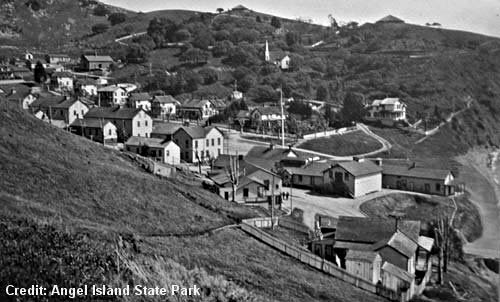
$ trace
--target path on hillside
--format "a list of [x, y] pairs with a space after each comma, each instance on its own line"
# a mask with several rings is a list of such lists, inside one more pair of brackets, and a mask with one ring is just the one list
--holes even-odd
[[136, 37], [141, 36], [147, 34], [147, 32], [138, 32], [140, 33], [136, 33], [125, 36], [115, 39], [115, 43], [116, 42], [122, 45], [127, 45], [127, 44], [122, 42], [122, 41]]
[[426, 140], [428, 137], [432, 136], [438, 132], [442, 127], [446, 125], [452, 121], [454, 117], [462, 113], [471, 107], [473, 100], [472, 98], [469, 98], [466, 104], [466, 107], [457, 111], [453, 112], [442, 122], [436, 127], [422, 134], [426, 135], [425, 136], [417, 141], [416, 140], [415, 144], [419, 144]]

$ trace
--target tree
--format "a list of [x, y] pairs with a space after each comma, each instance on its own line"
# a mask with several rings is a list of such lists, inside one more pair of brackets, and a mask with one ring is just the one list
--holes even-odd
[[204, 68], [198, 71], [198, 73], [202, 76], [204, 85], [209, 85], [214, 83], [217, 82], [218, 78], [218, 74], [214, 69], [208, 68]]
[[206, 62], [208, 58], [208, 52], [197, 48], [191, 48], [183, 52], [179, 58], [180, 62], [187, 62], [195, 64], [202, 62]]
[[288, 46], [290, 46], [294, 45], [298, 43], [300, 39], [300, 35], [296, 32], [295, 32], [289, 31], [291, 32], [287, 32], [285, 36], [285, 40]]
[[47, 79], [47, 75], [45, 69], [40, 61], [37, 61], [37, 62], [34, 69], [34, 76], [35, 82], [40, 83], [45, 83], [45, 82]]
[[106, 16], [109, 12], [109, 11], [106, 6], [102, 5], [104, 4], [98, 4], [94, 9], [93, 13], [97, 16]]
[[321, 85], [317, 88], [316, 95], [316, 99], [320, 101], [327, 101], [329, 98], [329, 93], [327, 87], [323, 85]]
[[256, 16], [256, 22], [261, 23], [262, 23], [262, 20], [260, 16]]
[[310, 118], [312, 114], [312, 110], [310, 106], [306, 103], [301, 101], [295, 101], [291, 102], [288, 108], [288, 112], [294, 114], [299, 115], [303, 119], [308, 119]]
[[193, 39], [192, 44], [195, 47], [205, 50], [207, 50], [209, 46], [213, 44], [214, 43], [214, 39], [212, 35], [210, 30], [207, 29], [202, 31], [197, 32]]
[[143, 63], [147, 61], [148, 57], [148, 51], [143, 47], [139, 45], [131, 45], [128, 50], [126, 56], [125, 60], [129, 63]]
[[190, 32], [186, 29], [181, 29], [175, 32], [175, 40], [178, 41], [185, 41], [189, 40], [191, 36]]
[[123, 13], [113, 13], [109, 15], [108, 20], [111, 24], [113, 26], [122, 23], [126, 21], [126, 15]]
[[91, 29], [94, 35], [99, 34], [106, 32], [108, 28], [108, 25], [103, 23], [99, 23], [95, 25], [91, 27]]
[[276, 28], [281, 28], [281, 21], [275, 16], [274, 15], [271, 19], [271, 25]]
[[216, 9], [217, 13], [222, 14], [220, 13], [224, 12], [224, 9], [222, 8], [218, 8]]
[[361, 95], [350, 92], [348, 92], [345, 97], [343, 102], [343, 106], [340, 112], [343, 122], [355, 122], [362, 121], [365, 115], [365, 108], [362, 102], [364, 97]]

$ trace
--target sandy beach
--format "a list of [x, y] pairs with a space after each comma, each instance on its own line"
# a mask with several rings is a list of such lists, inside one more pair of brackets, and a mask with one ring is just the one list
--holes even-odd
[[483, 227], [483, 232], [482, 237], [464, 246], [464, 251], [468, 254], [480, 256], [487, 258], [500, 258], [500, 212], [499, 208], [500, 202], [500, 169], [499, 154], [498, 150], [475, 149], [470, 151], [465, 155], [456, 158], [463, 166], [460, 170], [460, 179], [465, 181], [467, 190], [471, 195], [471, 200], [478, 208], [481, 216]]

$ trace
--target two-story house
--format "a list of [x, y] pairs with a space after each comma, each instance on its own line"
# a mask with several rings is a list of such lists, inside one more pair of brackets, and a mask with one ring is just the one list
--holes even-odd
[[368, 121], [379, 121], [386, 125], [392, 125], [396, 122], [406, 120], [406, 103], [401, 102], [399, 98], [386, 98], [382, 100], [374, 100], [371, 104], [367, 106], [367, 116], [364, 118]]
[[51, 77], [51, 85], [55, 90], [62, 91], [73, 91], [74, 87], [74, 83], [73, 74], [69, 72], [54, 72]]
[[141, 108], [145, 110], [146, 111], [151, 111], [151, 102], [152, 98], [150, 94], [146, 92], [139, 92], [137, 93], [131, 93], [128, 99], [128, 106], [132, 108]]
[[156, 118], [160, 118], [164, 119], [176, 115], [177, 109], [180, 105], [180, 102], [178, 101], [170, 95], [164, 96], [155, 96], [152, 102], [151, 106], [152, 116]]
[[179, 111], [178, 115], [183, 118], [191, 119], [196, 120], [206, 119], [219, 113], [218, 112], [215, 106], [210, 100], [206, 99], [201, 100], [197, 99], [192, 99], [194, 100], [189, 100], [185, 102], [179, 106]]
[[216, 127], [205, 127], [196, 126], [192, 127], [181, 127], [172, 134], [174, 142], [181, 148], [181, 160], [192, 163], [214, 159], [223, 153], [224, 143], [224, 134]]
[[152, 131], [153, 123], [152, 119], [142, 108], [123, 108], [117, 106], [113, 107], [97, 107], [90, 109], [88, 113], [85, 116], [86, 119], [98, 119], [112, 122], [117, 128], [119, 142], [125, 142], [130, 136], [150, 137]]
[[107, 107], [118, 106], [123, 106], [126, 104], [128, 96], [126, 91], [124, 88], [114, 85], [103, 87], [97, 90], [98, 96], [98, 102], [99, 106]]
[[47, 120], [58, 127], [64, 128], [70, 125], [77, 119], [83, 118], [88, 112], [89, 108], [85, 103], [80, 100], [66, 96], [53, 95], [49, 94], [42, 94], [37, 100], [32, 103], [30, 107], [33, 113], [41, 112], [43, 120]]
[[109, 70], [111, 66], [114, 62], [112, 58], [110, 56], [106, 55], [82, 55], [80, 62], [80, 67], [83, 71], [100, 70], [105, 70], [105, 71]]
[[281, 112], [281, 108], [274, 106], [268, 106], [264, 107], [257, 107], [252, 110], [250, 114], [251, 123], [253, 127], [258, 127], [264, 125], [269, 127], [272, 123], [276, 122], [280, 122], [286, 119], [287, 115], [285, 111], [283, 111], [283, 116]]

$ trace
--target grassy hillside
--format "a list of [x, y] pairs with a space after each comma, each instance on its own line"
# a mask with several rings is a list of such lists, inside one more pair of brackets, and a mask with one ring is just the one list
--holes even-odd
[[[0, 201], [2, 205], [0, 212], [0, 280], [22, 285], [28, 284], [75, 286], [92, 283], [101, 283], [113, 285], [140, 284], [160, 286], [177, 282], [187, 285], [194, 283], [204, 287], [204, 296], [195, 301], [358, 301], [368, 298], [371, 302], [383, 300], [338, 280], [324, 275], [278, 252], [236, 229], [212, 230], [217, 227], [235, 224], [239, 219], [259, 215], [259, 211], [235, 205], [199, 188], [199, 184], [192, 185], [160, 179], [144, 172], [119, 153], [41, 122], [9, 104], [0, 102]], [[129, 297], [124, 300], [135, 300]]]
[[333, 155], [340, 156], [344, 156], [369, 153], [382, 147], [382, 145], [375, 139], [361, 131], [356, 131], [340, 135], [335, 135], [324, 138], [318, 138], [306, 141], [298, 146], [300, 148]]

